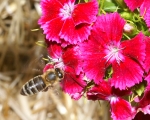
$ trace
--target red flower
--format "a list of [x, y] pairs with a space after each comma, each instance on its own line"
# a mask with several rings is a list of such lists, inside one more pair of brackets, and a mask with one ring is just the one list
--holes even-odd
[[133, 11], [137, 8], [140, 7], [140, 12], [141, 16], [143, 16], [145, 21], [146, 21], [147, 26], [150, 28], [150, 6], [149, 8], [150, 4], [150, 0], [124, 0], [127, 5], [130, 9], [132, 11]]
[[64, 46], [68, 44], [77, 44], [77, 42], [81, 42], [86, 39], [87, 39], [90, 34], [91, 26], [92, 23], [95, 22], [96, 18], [96, 14], [98, 13], [98, 4], [96, 0], [90, 1], [92, 2], [77, 4], [75, 6], [75, 0], [65, 0], [67, 1], [61, 0], [43, 0], [41, 1], [42, 15], [38, 22], [41, 26], [42, 29], [43, 27], [44, 33], [46, 36], [47, 40], [51, 41], [55, 41], [58, 43], [63, 43], [62, 45]]
[[[111, 116], [113, 119], [114, 120], [130, 120], [134, 117], [136, 112], [134, 108], [132, 107], [130, 103], [125, 100], [121, 98], [116, 93], [115, 95], [116, 89], [111, 88], [110, 84], [109, 83], [109, 82], [104, 81], [98, 85], [96, 85], [88, 91], [87, 95], [88, 99], [93, 100], [106, 100], [110, 102], [111, 110]], [[122, 95], [120, 94], [121, 96], [126, 94], [123, 93], [128, 93], [130, 92], [126, 92], [124, 90]], [[120, 92], [121, 94], [121, 91]]]
[[111, 13], [113, 14], [108, 14], [100, 16], [93, 27], [93, 30], [89, 39], [87, 42], [85, 42], [80, 46], [81, 48], [82, 59], [84, 60], [83, 64], [83, 68], [85, 73], [88, 78], [92, 80], [92, 78], [96, 84], [97, 82], [97, 84], [101, 82], [105, 76], [106, 69], [110, 66], [112, 66], [113, 72], [111, 80], [111, 86], [113, 86], [116, 88], [122, 89], [126, 89], [126, 87], [130, 87], [142, 81], [143, 71], [141, 67], [145, 58], [145, 43], [143, 39], [143, 34], [141, 33], [139, 34], [134, 38], [130, 40], [121, 41], [122, 36], [123, 32], [123, 29], [125, 22], [120, 16], [118, 13]]
[[[78, 53], [77, 48], [75, 47], [68, 47], [64, 49], [63, 48], [62, 49], [60, 45], [53, 42], [52, 44], [52, 41], [48, 48], [48, 50], [50, 57], [50, 62], [54, 64], [54, 68], [59, 68], [64, 71], [64, 77], [62, 81], [61, 80], [61, 84], [63, 91], [64, 91], [68, 93], [75, 99], [79, 99], [81, 97], [82, 93], [82, 91], [85, 85], [85, 82], [83, 80], [83, 74], [81, 74], [81, 70], [82, 70], [80, 66], [80, 61], [77, 55]], [[48, 69], [49, 69], [49, 65], [47, 66], [44, 67]], [[81, 94], [79, 98], [79, 95], [77, 98], [77, 94], [80, 94]], [[50, 67], [51, 69], [51, 64]]]

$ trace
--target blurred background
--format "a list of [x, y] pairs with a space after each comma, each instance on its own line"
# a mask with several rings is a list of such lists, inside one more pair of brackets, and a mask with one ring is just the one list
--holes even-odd
[[37, 75], [42, 74], [42, 69], [45, 64], [41, 58], [46, 55], [46, 50], [42, 47], [37, 45], [36, 42], [44, 40], [44, 35], [42, 34], [42, 30], [35, 30], [39, 28], [37, 22], [41, 14], [40, 4], [40, 0], [0, 0], [0, 120], [85, 120], [110, 120], [109, 105], [107, 102], [89, 101], [84, 98], [77, 101], [73, 100], [66, 94], [61, 91], [59, 84], [52, 89], [48, 90], [48, 92], [42, 92], [36, 95], [32, 96], [21, 96], [19, 92], [23, 84], [29, 80]]

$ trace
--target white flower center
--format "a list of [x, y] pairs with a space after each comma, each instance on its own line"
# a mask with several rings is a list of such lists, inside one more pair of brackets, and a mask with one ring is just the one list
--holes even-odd
[[53, 59], [54, 64], [55, 62], [55, 66], [53, 67], [63, 69], [64, 68], [64, 64], [62, 58], [55, 58], [56, 59]]
[[110, 102], [111, 103], [115, 103], [119, 100], [117, 96], [109, 96], [108, 99]]
[[110, 43], [110, 44], [106, 46], [106, 48], [104, 52], [106, 53], [106, 56], [104, 58], [106, 59], [107, 63], [108, 61], [113, 62], [115, 59], [119, 65], [121, 60], [122, 62], [124, 59], [124, 57], [122, 53], [122, 49], [125, 49], [120, 47], [120, 43]]
[[65, 3], [63, 7], [63, 8], [60, 9], [60, 13], [59, 14], [61, 18], [62, 16], [62, 20], [64, 20], [70, 17], [71, 17], [72, 13], [74, 9], [74, 3], [68, 2], [69, 3]]

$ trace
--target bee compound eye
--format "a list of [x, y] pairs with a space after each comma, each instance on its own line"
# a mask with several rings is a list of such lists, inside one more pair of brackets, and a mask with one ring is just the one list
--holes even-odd
[[46, 81], [51, 81], [56, 80], [57, 77], [56, 76], [54, 72], [50, 72], [49, 74], [48, 72], [46, 79], [48, 80]]
[[63, 78], [63, 74], [61, 70], [58, 68], [56, 68], [55, 71], [58, 76], [58, 77], [62, 79]]

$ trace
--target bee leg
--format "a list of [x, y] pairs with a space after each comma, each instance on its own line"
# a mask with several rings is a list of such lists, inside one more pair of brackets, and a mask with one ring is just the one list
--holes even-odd
[[47, 87], [43, 90], [41, 91], [43, 92], [47, 92], [49, 88]]
[[41, 91], [43, 92], [47, 92], [49, 88], [50, 89], [54, 87], [53, 86], [49, 86], [47, 87], [43, 90]]

